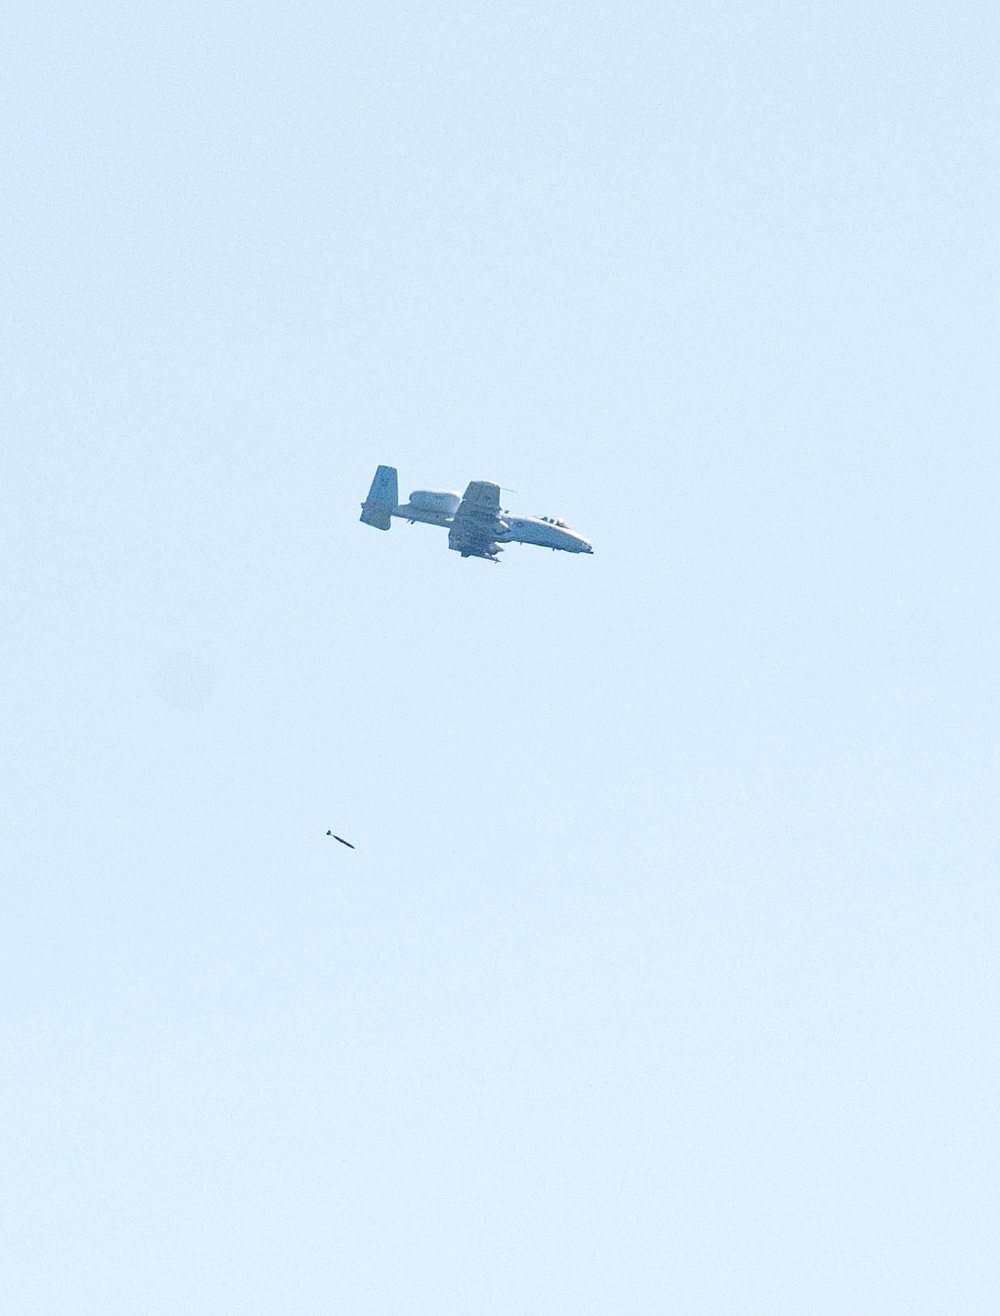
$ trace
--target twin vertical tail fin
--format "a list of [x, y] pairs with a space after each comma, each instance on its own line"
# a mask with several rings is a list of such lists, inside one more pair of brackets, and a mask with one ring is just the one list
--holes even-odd
[[379, 464], [366, 500], [362, 505], [361, 522], [383, 530], [389, 530], [391, 526], [391, 515], [398, 507], [398, 484], [396, 468]]

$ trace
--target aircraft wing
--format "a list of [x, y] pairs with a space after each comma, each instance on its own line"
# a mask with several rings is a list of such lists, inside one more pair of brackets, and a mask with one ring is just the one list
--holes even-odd
[[496, 551], [495, 538], [507, 528], [500, 516], [500, 485], [483, 481], [473, 481], [468, 486], [460, 504], [455, 513], [449, 532], [449, 547], [466, 555], [494, 557]]

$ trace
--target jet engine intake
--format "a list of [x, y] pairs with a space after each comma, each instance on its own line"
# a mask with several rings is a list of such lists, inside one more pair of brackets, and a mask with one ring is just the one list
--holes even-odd
[[461, 494], [452, 491], [430, 490], [415, 490], [410, 495], [410, 506], [419, 510], [435, 513], [446, 516], [452, 516], [460, 505], [462, 498]]

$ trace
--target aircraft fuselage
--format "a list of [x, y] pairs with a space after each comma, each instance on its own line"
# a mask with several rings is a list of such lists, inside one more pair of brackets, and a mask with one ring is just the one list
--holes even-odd
[[506, 531], [496, 536], [498, 543], [519, 542], [579, 553], [592, 553], [592, 546], [583, 536], [566, 526], [541, 518], [522, 517], [503, 514], [502, 518], [507, 527]]
[[560, 519], [514, 516], [499, 507], [500, 485], [486, 481], [472, 481], [463, 494], [450, 490], [414, 490], [406, 504], [399, 503], [396, 468], [383, 465], [378, 468], [367, 499], [362, 505], [361, 521], [380, 530], [389, 530], [393, 517], [449, 529], [449, 548], [459, 552], [464, 557], [475, 556], [496, 562], [504, 544], [518, 542], [569, 552], [591, 554], [593, 550], [589, 542]]

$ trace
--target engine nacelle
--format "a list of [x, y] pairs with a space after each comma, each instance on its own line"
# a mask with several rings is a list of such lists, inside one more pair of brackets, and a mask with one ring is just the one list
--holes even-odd
[[451, 491], [429, 490], [416, 490], [411, 493], [409, 503], [412, 508], [445, 516], [452, 516], [460, 505], [462, 497], [459, 493]]

